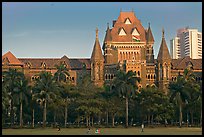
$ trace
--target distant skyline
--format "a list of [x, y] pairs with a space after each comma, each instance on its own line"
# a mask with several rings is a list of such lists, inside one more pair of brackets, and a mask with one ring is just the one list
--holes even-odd
[[101, 47], [102, 47], [107, 27], [107, 23], [109, 23], [109, 27], [112, 28], [112, 21], [117, 19], [120, 13], [120, 10], [125, 11], [131, 11], [133, 10], [136, 16], [141, 22], [144, 28], [148, 28], [148, 23], [150, 23], [151, 28], [155, 41], [154, 46], [153, 44], [155, 59], [157, 56], [161, 42], [162, 36], [162, 28], [164, 28], [166, 42], [170, 53], [170, 39], [174, 38], [178, 29], [186, 27], [198, 29], [199, 32], [202, 32], [202, 2], [11, 2], [2, 2], [2, 55], [9, 51], [10, 51], [18, 58], [59, 58], [65, 55], [71, 58], [90, 58], [93, 48], [95, 40], [95, 34], [96, 26], [99, 30], [99, 40]]

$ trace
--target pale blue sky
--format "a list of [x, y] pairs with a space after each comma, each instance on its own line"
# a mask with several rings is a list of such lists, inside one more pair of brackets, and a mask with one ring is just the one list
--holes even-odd
[[144, 28], [148, 28], [148, 23], [150, 22], [152, 31], [155, 41], [154, 47], [155, 57], [156, 59], [161, 42], [162, 28], [164, 26], [166, 42], [169, 48], [171, 39], [176, 36], [176, 30], [187, 26], [198, 29], [198, 31], [202, 31], [202, 2], [125, 2], [58, 2], [60, 3], [52, 2], [25, 2], [7, 3], [3, 2], [2, 7], [2, 55], [9, 51], [10, 51], [17, 57], [52, 57], [57, 58], [66, 55], [71, 58], [90, 58], [95, 40], [95, 30], [97, 26], [99, 30], [99, 38], [100, 44], [102, 47], [108, 22], [112, 29], [112, 21], [118, 19], [121, 7], [123, 11], [130, 11], [134, 10], [136, 17], [140, 19]]

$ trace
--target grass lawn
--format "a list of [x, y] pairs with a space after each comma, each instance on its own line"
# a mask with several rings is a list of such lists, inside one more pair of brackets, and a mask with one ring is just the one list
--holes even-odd
[[[154, 128], [145, 128], [143, 133], [140, 128], [100, 128], [100, 134], [98, 135], [202, 135], [202, 128], [188, 128], [184, 127], [180, 128], [176, 127], [158, 127]], [[60, 132], [59, 130], [58, 132], [57, 129], [53, 128], [48, 128], [44, 129], [40, 128], [35, 128], [37, 129], [2, 129], [2, 135], [87, 135], [87, 128], [61, 128]], [[96, 135], [95, 130], [97, 129], [95, 128], [91, 128], [90, 135]]]

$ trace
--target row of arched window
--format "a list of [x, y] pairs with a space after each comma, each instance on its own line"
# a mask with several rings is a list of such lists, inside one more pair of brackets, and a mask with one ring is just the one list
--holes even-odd
[[120, 46], [120, 48], [140, 48], [142, 46]]
[[[202, 79], [202, 77], [195, 77], [196, 82], [197, 81], [201, 81]], [[176, 81], [177, 79], [176, 75], [175, 77], [172, 77], [172, 81]]]
[[111, 80], [116, 76], [114, 74], [105, 74], [105, 80]]
[[146, 77], [148, 79], [156, 79], [156, 75], [154, 74], [147, 74]]
[[[68, 81], [68, 80], [72, 82], [74, 82], [75, 78], [73, 77], [66, 77], [66, 80], [64, 81]], [[31, 81], [36, 80], [40, 78], [39, 76], [32, 76], [31, 79]]]
[[131, 60], [134, 59], [135, 60], [140, 58], [140, 53], [138, 52], [120, 52], [119, 55], [119, 60], [123, 60], [127, 59]]

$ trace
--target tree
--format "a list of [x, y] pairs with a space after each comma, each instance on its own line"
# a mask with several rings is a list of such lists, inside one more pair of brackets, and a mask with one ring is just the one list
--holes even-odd
[[130, 98], [131, 97], [136, 93], [137, 85], [136, 83], [140, 81], [140, 78], [135, 76], [137, 75], [132, 71], [128, 71], [127, 73], [123, 71], [120, 70], [116, 75], [115, 79], [113, 80], [113, 84], [115, 88], [116, 92], [117, 91], [119, 95], [119, 97], [125, 98], [126, 106], [126, 127], [128, 127], [128, 101]]
[[175, 100], [179, 106], [179, 126], [182, 127], [182, 109], [185, 103], [185, 101], [188, 97], [188, 93], [186, 92], [184, 86], [185, 88], [186, 82], [183, 76], [179, 75], [178, 75], [176, 83], [175, 81], [171, 82], [170, 82], [169, 86], [170, 92], [170, 100], [172, 103], [172, 100], [176, 99]]
[[28, 104], [28, 98], [31, 94], [31, 86], [28, 85], [28, 80], [26, 80], [26, 77], [25, 79], [24, 74], [20, 79], [19, 78], [17, 82], [16, 80], [16, 89], [15, 87], [14, 92], [15, 100], [16, 98], [19, 105], [20, 103], [20, 125], [21, 129], [23, 125], [23, 101], [27, 102], [25, 103]]
[[54, 77], [58, 83], [59, 82], [64, 81], [64, 83], [67, 79], [67, 76], [69, 76], [68, 69], [64, 64], [59, 64], [61, 65], [56, 65], [54, 66], [58, 69], [57, 70], [54, 75]]
[[5, 92], [7, 92], [9, 95], [11, 101], [10, 103], [10, 107], [11, 109], [9, 113], [10, 113], [10, 117], [11, 125], [12, 127], [14, 123], [14, 93], [16, 86], [17, 80], [18, 82], [20, 78], [23, 77], [24, 74], [16, 69], [9, 68], [9, 70], [7, 71], [2, 72], [3, 78], [3, 82], [2, 82]]
[[69, 76], [69, 73], [67, 67], [63, 64], [58, 65], [60, 66], [56, 65], [57, 71], [58, 72], [55, 72], [54, 76], [57, 82], [60, 83], [61, 91], [62, 91], [61, 93], [63, 100], [61, 103], [63, 103], [65, 110], [65, 125], [64, 125], [66, 129], [67, 117], [68, 101], [69, 103], [68, 98], [69, 93], [68, 93], [70, 89], [69, 86], [70, 88], [70, 81], [66, 82], [67, 80], [67, 78], [65, 77]]
[[57, 97], [56, 92], [60, 91], [59, 90], [58, 86], [54, 78], [50, 72], [48, 72], [42, 71], [39, 75], [39, 79], [37, 79], [34, 86], [35, 96], [36, 96], [39, 98], [37, 99], [39, 103], [43, 105], [43, 127], [46, 127], [46, 125], [47, 103], [51, 101], [53, 99]]

